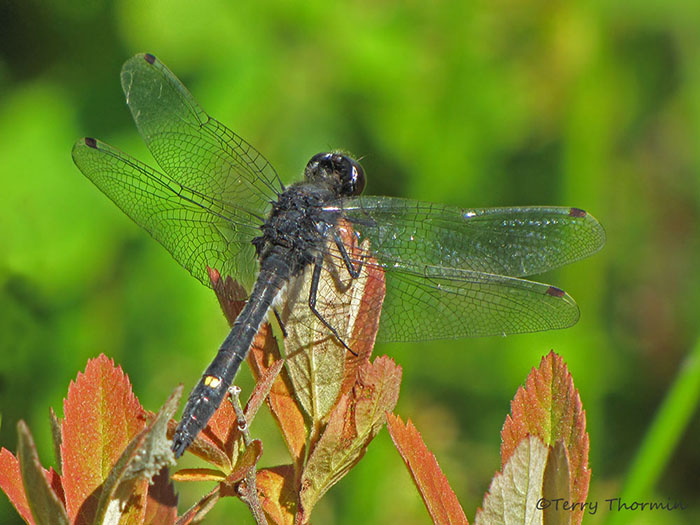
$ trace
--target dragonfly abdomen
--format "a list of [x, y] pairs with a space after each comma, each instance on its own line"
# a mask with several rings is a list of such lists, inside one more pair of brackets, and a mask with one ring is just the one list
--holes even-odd
[[178, 458], [182, 454], [208, 422], [221, 403], [236, 374], [241, 363], [246, 357], [254, 339], [273, 302], [289, 279], [291, 271], [290, 265], [282, 258], [274, 254], [261, 262], [261, 269], [249, 300], [239, 315], [212, 362], [203, 374], [201, 379], [190, 394], [181, 419], [173, 437], [173, 450]]

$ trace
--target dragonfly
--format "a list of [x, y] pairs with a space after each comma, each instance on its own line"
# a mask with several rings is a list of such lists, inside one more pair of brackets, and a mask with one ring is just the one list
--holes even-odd
[[[401, 198], [363, 195], [367, 175], [358, 161], [343, 153], [334, 151], [316, 154], [307, 163], [302, 181], [285, 186], [268, 160], [249, 143], [208, 114], [170, 70], [151, 54], [139, 54], [126, 61], [121, 72], [121, 83], [133, 120], [159, 167], [154, 168], [91, 136], [80, 139], [73, 147], [72, 158], [81, 172], [121, 209], [167, 249], [174, 259], [205, 285], [210, 286], [209, 267], [238, 280], [248, 292], [247, 301], [217, 353], [190, 394], [173, 439], [173, 451], [178, 458], [199, 434], [224, 398], [259, 329], [289, 284], [303, 279], [310, 284], [306, 307], [319, 328], [348, 350], [353, 351], [334, 323], [359, 305], [353, 302], [362, 300], [365, 311], [379, 319], [378, 329], [370, 336], [379, 341], [414, 341], [523, 333], [570, 327], [577, 322], [580, 312], [573, 298], [557, 287], [524, 279], [590, 256], [604, 246], [604, 227], [591, 215], [579, 208], [535, 206], [467, 209]], [[335, 267], [345, 269], [353, 280], [370, 267], [369, 279], [381, 279], [386, 292], [383, 298], [362, 297], [337, 304], [320, 304], [319, 281]]]

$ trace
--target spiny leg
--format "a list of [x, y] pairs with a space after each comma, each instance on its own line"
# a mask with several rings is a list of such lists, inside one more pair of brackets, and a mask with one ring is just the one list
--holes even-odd
[[308, 305], [313, 314], [323, 323], [343, 346], [354, 355], [357, 356], [358, 354], [352, 350], [339, 334], [335, 328], [320, 314], [316, 308], [316, 300], [321, 273], [323, 266], [323, 255], [319, 254], [316, 258], [312, 275]]
[[[357, 268], [355, 268], [352, 261], [342, 240], [338, 231], [334, 230], [333, 234], [335, 243], [342, 257], [348, 272], [353, 280], [359, 277], [363, 267], [365, 254], [362, 255]], [[359, 235], [354, 231], [354, 233], [359, 244]]]

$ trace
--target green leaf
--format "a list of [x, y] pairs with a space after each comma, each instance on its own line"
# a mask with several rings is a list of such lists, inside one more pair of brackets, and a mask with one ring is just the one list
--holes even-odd
[[47, 479], [47, 473], [40, 464], [34, 441], [25, 423], [21, 421], [18, 424], [18, 456], [24, 488], [34, 521], [39, 524], [69, 524], [70, 522], [63, 503]]
[[[567, 450], [562, 440], [559, 440], [553, 447], [549, 447], [549, 453], [544, 475], [542, 497], [548, 501], [553, 501], [572, 502], [570, 490], [570, 479], [569, 460]], [[543, 510], [543, 521], [548, 525], [570, 525], [573, 514], [550, 505]]]
[[61, 423], [55, 413], [55, 412], [52, 406], [50, 409], [50, 420], [52, 436], [52, 440], [54, 448], [54, 453], [56, 458], [57, 466], [57, 472], [60, 474], [62, 470], [62, 460], [60, 452], [62, 440], [61, 427]]
[[386, 420], [386, 413], [392, 411], [398, 398], [401, 375], [401, 368], [385, 356], [376, 359], [373, 364], [368, 363], [359, 370], [357, 382], [351, 391], [344, 394], [331, 412], [328, 423], [310, 456], [301, 478], [301, 492], [300, 496], [304, 517], [301, 521], [307, 521], [313, 507], [324, 493], [344, 476], [363, 456], [368, 445], [384, 424]]
[[474, 525], [497, 525], [516, 524], [533, 525], [542, 523], [543, 512], [538, 509], [537, 502], [542, 496], [543, 478], [548, 456], [548, 447], [537, 437], [533, 435], [523, 439], [511, 453], [502, 471], [495, 475], [485, 496], [482, 506], [477, 512]]

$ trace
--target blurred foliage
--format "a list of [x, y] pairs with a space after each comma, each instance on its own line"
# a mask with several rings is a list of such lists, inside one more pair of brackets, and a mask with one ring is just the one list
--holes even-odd
[[[149, 158], [130, 119], [119, 85], [120, 64], [138, 51], [153, 52], [178, 75], [207, 110], [262, 150], [288, 182], [295, 179], [312, 153], [338, 147], [360, 156], [369, 177], [368, 192], [411, 197], [469, 207], [527, 204], [573, 205], [591, 211], [607, 228], [608, 244], [602, 253], [542, 279], [567, 289], [578, 301], [583, 315], [576, 327], [556, 333], [392, 346], [375, 350], [390, 353], [404, 368], [404, 385], [396, 412], [412, 419], [435, 454], [471, 518], [499, 464], [499, 433], [513, 394], [539, 359], [553, 347], [568, 363], [586, 410], [591, 441], [592, 501], [616, 497], [654, 414], [700, 331], [700, 255], [698, 229], [700, 210], [700, 4], [693, 2], [549, 2], [502, 0], [491, 2], [309, 2], [145, 1], [5, 0], [0, 3], [0, 368], [0, 444], [15, 450], [17, 420], [27, 420], [46, 464], [51, 462], [49, 405], [60, 411], [67, 386], [90, 357], [106, 352], [125, 368], [143, 405], [154, 410], [178, 382], [193, 385], [227, 331], [213, 294], [192, 278], [84, 178], [69, 159], [72, 143], [82, 135], [97, 136], [144, 159]], [[382, 432], [357, 468], [330, 493], [313, 516], [318, 523], [424, 523], [428, 517], [388, 436]], [[630, 514], [628, 523], [700, 523], [698, 489], [700, 422], [696, 411], [651, 493], [634, 496], [638, 500], [683, 500], [690, 508], [684, 512]], [[249, 520], [245, 507], [231, 500], [212, 521]], [[285, 461], [283, 444], [265, 441], [264, 465]], [[0, 496], [0, 522], [18, 519], [5, 498]], [[610, 516], [601, 510], [587, 521], [598, 524]], [[257, 422], [259, 436], [269, 435], [269, 422]], [[195, 494], [184, 492], [180, 504], [189, 505]], [[240, 386], [250, 389], [250, 378], [241, 373]]]

